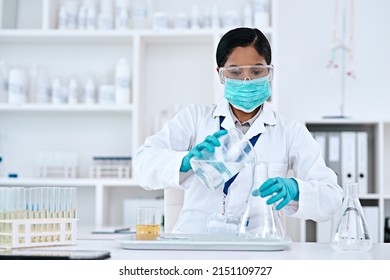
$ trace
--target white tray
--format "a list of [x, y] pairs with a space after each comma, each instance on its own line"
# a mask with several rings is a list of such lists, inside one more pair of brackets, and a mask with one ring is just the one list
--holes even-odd
[[284, 240], [277, 241], [273, 240], [258, 239], [252, 238], [245, 238], [234, 236], [208, 235], [183, 235], [179, 234], [171, 235], [164, 235], [156, 240], [136, 240], [134, 234], [124, 239], [115, 240], [125, 249], [136, 250], [204, 250], [211, 251], [209, 250], [243, 251], [277, 251], [286, 249], [292, 242], [290, 237], [286, 236]]

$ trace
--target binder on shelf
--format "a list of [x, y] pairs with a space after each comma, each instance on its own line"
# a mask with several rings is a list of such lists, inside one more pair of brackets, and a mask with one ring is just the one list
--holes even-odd
[[357, 136], [356, 132], [347, 131], [343, 131], [341, 134], [341, 183], [344, 185], [350, 183], [356, 183], [357, 179], [356, 172], [356, 140]]
[[373, 242], [379, 242], [379, 207], [377, 206], [362, 206], [364, 214], [366, 220], [369, 234]]
[[327, 142], [326, 132], [314, 132], [312, 133], [314, 138], [320, 145], [322, 149], [322, 156], [326, 164], [327, 164]]
[[359, 194], [367, 194], [368, 192], [368, 136], [367, 132], [363, 131], [359, 131], [361, 132], [357, 132], [357, 180], [359, 187]]
[[337, 177], [338, 184], [341, 186], [341, 174], [341, 143], [340, 132], [328, 132], [327, 134], [328, 138], [327, 145], [328, 143], [327, 154], [327, 163], [329, 167], [330, 168], [336, 173]]

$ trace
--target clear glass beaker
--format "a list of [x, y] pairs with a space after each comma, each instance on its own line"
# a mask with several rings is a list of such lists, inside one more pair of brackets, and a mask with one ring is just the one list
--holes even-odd
[[191, 166], [196, 175], [197, 175], [207, 188], [212, 189], [216, 189], [224, 185], [228, 180], [234, 176], [248, 164], [256, 160], [255, 152], [252, 144], [241, 131], [235, 128], [230, 128], [227, 134], [223, 135], [218, 138], [221, 144], [219, 147], [215, 147], [215, 152], [209, 152], [203, 149], [201, 158], [196, 157], [190, 158]]
[[269, 205], [266, 202], [270, 197], [263, 198], [259, 196], [253, 196], [252, 191], [259, 189], [262, 184], [268, 179], [268, 175], [269, 163], [259, 162], [252, 163], [253, 169], [253, 174], [252, 189], [249, 194], [248, 197], [246, 209], [242, 217], [239, 229], [239, 235], [244, 237], [271, 240], [283, 240], [285, 237], [285, 232], [279, 211], [275, 210], [275, 204]]
[[332, 248], [337, 251], [367, 251], [371, 249], [372, 245], [372, 240], [370, 237], [367, 226], [362, 207], [358, 198], [358, 186], [357, 182], [352, 184], [346, 184], [344, 187], [344, 196], [341, 211], [336, 224], [331, 244]]
[[240, 218], [231, 214], [227, 213], [218, 213], [208, 217], [207, 222], [206, 232], [209, 234], [235, 235], [237, 235], [240, 222]]

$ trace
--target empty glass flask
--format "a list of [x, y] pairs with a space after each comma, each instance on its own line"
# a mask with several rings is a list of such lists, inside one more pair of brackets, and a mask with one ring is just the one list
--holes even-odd
[[248, 197], [247, 206], [241, 220], [239, 231], [239, 235], [243, 237], [264, 239], [265, 240], [283, 240], [285, 237], [285, 232], [279, 211], [275, 210], [275, 204], [269, 205], [266, 202], [270, 197], [263, 198], [259, 196], [252, 196], [252, 191], [259, 188], [268, 178], [269, 163], [255, 162], [253, 165], [253, 176], [252, 189]]
[[372, 245], [372, 240], [370, 237], [367, 226], [362, 207], [358, 198], [358, 186], [357, 182], [352, 184], [346, 184], [344, 188], [344, 194], [342, 207], [335, 226], [335, 230], [333, 235], [331, 244], [333, 249], [337, 251], [367, 251], [371, 249]]

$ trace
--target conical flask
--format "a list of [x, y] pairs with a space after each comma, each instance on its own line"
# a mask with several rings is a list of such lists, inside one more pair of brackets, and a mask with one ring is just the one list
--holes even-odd
[[367, 251], [371, 249], [372, 245], [372, 240], [369, 235], [367, 225], [360, 202], [358, 198], [358, 186], [357, 182], [352, 184], [346, 184], [344, 188], [344, 193], [343, 202], [340, 214], [336, 224], [331, 244], [333, 249], [337, 251]]
[[268, 178], [269, 163], [255, 162], [253, 164], [253, 175], [252, 188], [248, 196], [247, 205], [241, 220], [239, 231], [239, 235], [244, 237], [271, 240], [283, 240], [285, 237], [285, 233], [280, 214], [275, 208], [275, 204], [269, 205], [265, 201], [269, 198], [263, 198], [259, 196], [253, 196], [252, 191], [259, 188]]

